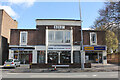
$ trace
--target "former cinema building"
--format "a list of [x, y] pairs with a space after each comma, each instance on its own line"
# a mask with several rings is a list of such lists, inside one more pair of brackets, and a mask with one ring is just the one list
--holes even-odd
[[[61, 19], [36, 19], [36, 29], [13, 29], [11, 30], [11, 34], [9, 50], [9, 58], [14, 58], [18, 59], [24, 64], [31, 64], [29, 63], [36, 64], [68, 64], [81, 63], [80, 45], [81, 37], [81, 33], [80, 28], [81, 30], [80, 21], [80, 20]], [[105, 31], [86, 30], [83, 30], [83, 37], [85, 56], [85, 62], [91, 62], [107, 64], [106, 55], [107, 55], [106, 51], [105, 32]]]

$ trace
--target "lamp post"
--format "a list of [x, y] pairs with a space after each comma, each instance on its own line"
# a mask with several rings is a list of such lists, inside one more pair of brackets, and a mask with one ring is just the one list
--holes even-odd
[[80, 20], [81, 32], [81, 44], [80, 42], [81, 48], [80, 50], [81, 54], [81, 70], [84, 70], [84, 64], [85, 60], [84, 62], [85, 58], [85, 54], [83, 48], [83, 37], [82, 26], [82, 22], [81, 11], [80, 0], [79, 1], [79, 8], [80, 16]]

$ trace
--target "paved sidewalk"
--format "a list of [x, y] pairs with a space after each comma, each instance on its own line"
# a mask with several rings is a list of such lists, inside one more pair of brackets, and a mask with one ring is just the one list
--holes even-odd
[[0, 65], [0, 68], [4, 66], [2, 65]]
[[82, 68], [57, 68], [57, 70], [54, 70], [54, 68], [51, 68], [47, 69], [49, 68], [43, 69], [29, 69], [29, 65], [21, 65], [21, 67], [17, 67], [16, 69], [12, 68], [13, 69], [2, 69], [3, 73], [72, 73], [87, 72], [116, 72], [120, 71], [118, 68], [118, 65], [112, 64], [102, 65], [104, 64], [92, 64], [92, 68], [86, 68], [83, 70], [80, 69]]

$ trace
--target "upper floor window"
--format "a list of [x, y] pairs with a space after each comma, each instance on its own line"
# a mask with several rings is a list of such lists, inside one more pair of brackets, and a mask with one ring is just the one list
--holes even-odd
[[97, 45], [97, 34], [95, 32], [91, 32], [90, 35], [90, 45]]
[[56, 30], [49, 30], [48, 33], [48, 42], [51, 43], [70, 43], [70, 31], [69, 30], [65, 31], [67, 30], [58, 30], [60, 31]]
[[27, 32], [26, 31], [22, 31], [21, 33], [20, 31], [20, 45], [27, 45]]

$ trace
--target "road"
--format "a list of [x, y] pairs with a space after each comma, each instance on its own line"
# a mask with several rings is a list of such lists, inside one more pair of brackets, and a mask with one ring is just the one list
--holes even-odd
[[[87, 68], [83, 71], [81, 71], [81, 69], [58, 69], [57, 67], [57, 71], [53, 71], [46, 69], [29, 69], [29, 66], [27, 65], [21, 65], [21, 67], [17, 67], [16, 69], [4, 69], [0, 68], [0, 77], [5, 78], [118, 78], [118, 66], [114, 65], [107, 65], [95, 64], [91, 67], [93, 68], [87, 69]], [[93, 71], [95, 72], [92, 72]]]
[[2, 78], [118, 78], [118, 72], [81, 72], [79, 73], [2, 73]]

